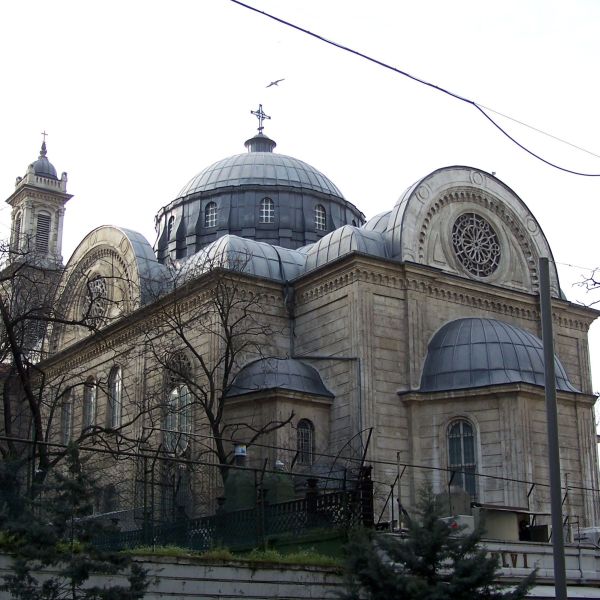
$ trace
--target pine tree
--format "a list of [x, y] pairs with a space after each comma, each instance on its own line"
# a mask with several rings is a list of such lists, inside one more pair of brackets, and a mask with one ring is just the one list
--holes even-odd
[[[95, 487], [93, 481], [83, 468], [77, 447], [70, 446], [67, 453], [65, 473], [54, 473], [53, 483], [45, 483], [42, 492], [35, 495], [34, 501], [23, 498], [23, 511], [15, 517], [6, 516], [2, 525], [2, 548], [13, 556], [12, 573], [4, 577], [4, 583], [0, 589], [10, 592], [12, 597], [21, 600], [58, 600], [62, 599], [109, 600], [135, 600], [143, 598], [149, 583], [148, 573], [128, 555], [101, 551], [92, 544], [93, 540], [105, 527], [89, 517], [92, 512]], [[90, 578], [96, 574], [111, 575], [125, 575], [128, 585], [92, 585]], [[35, 573], [48, 568], [52, 569], [52, 575], [40, 577]]]
[[525, 597], [534, 580], [535, 572], [509, 590], [497, 584], [498, 560], [489, 554], [480, 544], [482, 529], [477, 529], [471, 533], [458, 530], [439, 517], [443, 515], [430, 488], [421, 491], [417, 511], [418, 519], [410, 519], [406, 536], [376, 535], [363, 531], [356, 534], [347, 546], [346, 591], [340, 595], [345, 600], [519, 600]]

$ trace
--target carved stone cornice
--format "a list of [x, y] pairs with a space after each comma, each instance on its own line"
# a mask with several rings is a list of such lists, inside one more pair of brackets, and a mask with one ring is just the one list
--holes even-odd
[[[383, 260], [353, 253], [334, 263], [335, 269], [322, 269], [311, 277], [305, 277], [297, 284], [299, 289], [296, 300], [299, 307], [314, 301], [326, 295], [356, 283], [366, 283], [410, 293], [415, 293], [430, 298], [469, 307], [489, 313], [512, 318], [540, 322], [538, 296], [522, 292], [508, 289], [441, 272], [434, 268], [413, 263], [401, 263], [388, 260]], [[553, 315], [555, 323], [562, 328], [587, 332], [591, 323], [596, 319], [600, 312], [586, 307], [578, 306], [563, 300], [553, 298]]]

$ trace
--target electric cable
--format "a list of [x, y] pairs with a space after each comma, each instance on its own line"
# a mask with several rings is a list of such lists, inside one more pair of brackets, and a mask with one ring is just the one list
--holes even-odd
[[339, 49], [350, 53], [373, 63], [454, 98], [475, 108], [499, 131], [513, 143], [533, 157], [549, 166], [566, 173], [584, 177], [600, 177], [600, 173], [587, 173], [563, 167], [541, 156], [518, 141], [496, 122], [486, 111], [485, 107], [470, 99], [435, 84], [359, 51], [329, 39], [303, 27], [247, 4], [239, 0], [229, 0], [233, 3], [269, 18], [281, 24], [294, 29]]

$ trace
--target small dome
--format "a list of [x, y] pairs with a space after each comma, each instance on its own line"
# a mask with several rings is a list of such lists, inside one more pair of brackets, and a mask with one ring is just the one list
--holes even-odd
[[35, 174], [39, 176], [54, 179], [58, 179], [57, 172], [55, 168], [50, 162], [46, 156], [47, 153], [45, 140], [41, 148], [40, 154], [37, 160], [31, 164], [31, 168], [32, 167]]
[[[419, 391], [424, 392], [442, 391], [521, 382], [540, 386], [544, 386], [544, 362], [542, 341], [531, 333], [510, 324], [492, 319], [476, 318], [465, 318], [450, 322], [437, 331], [429, 344]], [[555, 357], [556, 386], [558, 390], [573, 392], [578, 391], [569, 381], [565, 371], [559, 360]]]
[[177, 197], [182, 197], [201, 192], [211, 191], [223, 188], [255, 185], [260, 186], [283, 186], [314, 191], [342, 198], [341, 192], [326, 176], [310, 165], [298, 159], [288, 156], [271, 152], [253, 152], [236, 155], [220, 160], [206, 168], [190, 180], [182, 189]]
[[296, 359], [266, 358], [254, 361], [244, 366], [235, 378], [230, 389], [227, 394], [228, 397], [239, 396], [260, 391], [279, 389], [306, 393], [319, 396], [333, 397], [332, 393], [325, 387], [317, 370], [313, 367]]

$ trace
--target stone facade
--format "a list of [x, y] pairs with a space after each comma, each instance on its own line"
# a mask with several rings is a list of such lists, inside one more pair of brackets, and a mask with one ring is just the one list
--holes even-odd
[[[196, 236], [185, 252], [177, 253], [178, 220], [169, 230], [167, 217], [184, 207], [197, 220], [214, 189], [195, 186], [193, 195], [180, 198], [160, 211], [161, 250], [158, 257], [138, 233], [106, 226], [87, 234], [65, 267], [56, 301], [60, 313], [78, 323], [56, 325], [49, 334], [42, 367], [55, 377], [65, 373], [72, 388], [71, 436], [91, 425], [100, 429], [119, 429], [129, 448], [171, 453], [167, 421], [185, 441], [185, 458], [204, 460], [202, 450], [212, 445], [206, 415], [197, 405], [183, 426], [179, 417], [165, 420], [169, 394], [182, 393], [181, 382], [165, 379], [163, 357], [178, 351], [186, 355], [194, 385], [207, 389], [202, 363], [214, 363], [216, 374], [222, 374], [223, 331], [203, 321], [225, 276], [245, 299], [256, 298], [246, 316], [253, 323], [246, 338], [261, 332], [235, 356], [226, 388], [223, 419], [229, 428], [226, 443], [253, 443], [249, 465], [258, 466], [282, 460], [286, 469], [322, 478], [356, 469], [362, 457], [372, 465], [379, 509], [390, 518], [389, 490], [405, 507], [413, 504], [418, 486], [429, 480], [437, 493], [447, 493], [451, 485], [463, 487], [478, 504], [515, 507], [546, 522], [549, 504], [544, 391], [539, 379], [539, 257], [553, 258], [547, 240], [527, 206], [510, 188], [490, 174], [468, 167], [450, 167], [436, 171], [410, 187], [391, 210], [361, 225], [361, 213], [347, 203], [332, 184], [331, 206], [344, 207], [310, 245], [297, 249], [297, 239], [286, 248], [263, 243], [257, 233], [241, 239], [224, 230], [204, 247]], [[587, 331], [597, 312], [571, 303], [562, 295], [555, 266], [551, 261], [555, 353], [565, 370], [558, 394], [561, 456], [566, 512], [584, 528], [598, 524], [598, 477]], [[460, 384], [424, 388], [424, 368], [436, 336], [446, 325], [461, 322], [509, 331], [507, 338], [471, 340], [472, 350], [450, 345], [433, 368], [440, 381], [453, 379], [452, 360], [459, 360], [467, 380]], [[255, 203], [274, 189], [269, 181], [234, 182], [230, 176], [224, 185], [229, 222], [239, 223], [246, 211], [259, 218]], [[268, 367], [248, 393], [227, 394], [229, 387], [257, 358], [274, 357], [287, 362], [286, 381]], [[203, 473], [189, 483], [195, 489], [192, 511], [207, 510], [221, 490], [217, 480]], [[119, 422], [111, 423], [111, 381], [117, 367], [122, 393]], [[136, 469], [120, 466], [125, 496], [136, 499]], [[85, 417], [85, 381], [97, 386], [93, 418]], [[278, 198], [314, 184], [294, 182], [288, 172], [288, 183], [276, 182]], [[176, 313], [184, 317], [186, 342], [165, 324]], [[285, 424], [254, 441], [254, 432], [271, 421]], [[317, 375], [303, 379], [289, 369], [309, 365]], [[313, 218], [314, 206], [307, 204], [293, 227]], [[486, 365], [476, 366], [479, 351]]]

